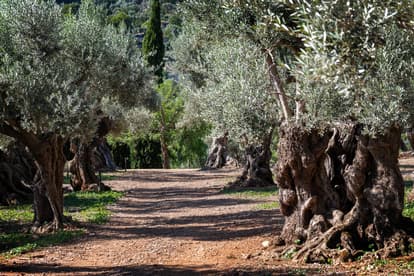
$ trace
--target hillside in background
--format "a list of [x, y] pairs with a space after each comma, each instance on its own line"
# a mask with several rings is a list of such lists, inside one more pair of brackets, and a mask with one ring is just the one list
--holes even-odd
[[[145, 27], [145, 23], [149, 17], [147, 12], [150, 0], [95, 0], [95, 4], [102, 6], [106, 12], [110, 22], [117, 25], [123, 22], [127, 25], [127, 27], [135, 33], [141, 33]], [[165, 29], [165, 35], [168, 39], [175, 32], [181, 21], [176, 14], [176, 5], [181, 0], [161, 0], [162, 8], [161, 14], [164, 26], [171, 25], [171, 27]], [[57, 3], [64, 5], [64, 9], [67, 13], [70, 10], [76, 12], [80, 4], [81, 0], [56, 0]]]

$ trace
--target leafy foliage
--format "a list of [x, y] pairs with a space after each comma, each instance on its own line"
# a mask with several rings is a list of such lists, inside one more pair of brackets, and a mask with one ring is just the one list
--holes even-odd
[[105, 25], [100, 10], [89, 1], [83, 2], [77, 15], [61, 17], [61, 8], [52, 1], [18, 0], [6, 0], [1, 2], [0, 17], [0, 50], [1, 54], [0, 67], [0, 100], [3, 108], [0, 112], [0, 123], [18, 123], [18, 127], [36, 134], [51, 132], [63, 135], [85, 134], [92, 133], [99, 118], [97, 111], [102, 108], [101, 99], [106, 98], [123, 103], [139, 103], [150, 97], [146, 89], [148, 82], [141, 59], [132, 39], [121, 30]]
[[115, 164], [120, 168], [126, 169], [130, 169], [131, 168], [130, 155], [130, 149], [129, 145], [121, 141], [117, 141], [113, 143], [112, 142], [111, 149], [112, 153]]
[[403, 1], [392, 1], [386, 2], [368, 1], [361, 5], [349, 2], [338, 2], [331, 4], [322, 2], [309, 4], [309, 8], [297, 9], [302, 22], [302, 33], [306, 48], [297, 59], [295, 70], [299, 93], [307, 105], [308, 112], [305, 118], [310, 122], [331, 122], [343, 120], [348, 117], [363, 123], [366, 131], [373, 135], [380, 133], [391, 126], [397, 124], [404, 124], [412, 111], [407, 107], [412, 105], [413, 93], [413, 49], [412, 42], [414, 35], [408, 26], [411, 22], [405, 17], [413, 11], [413, 4]]
[[[344, 1], [267, 1], [245, 0], [240, 1], [220, 0], [213, 1], [189, 0], [181, 4], [186, 26], [175, 47], [178, 69], [189, 76], [189, 80], [199, 88], [205, 86], [208, 79], [221, 70], [220, 66], [232, 67], [234, 63], [207, 65], [206, 61], [211, 48], [218, 52], [226, 46], [215, 43], [219, 38], [229, 40], [237, 38], [249, 41], [256, 51], [273, 58], [274, 65], [267, 68], [262, 72], [276, 68], [274, 84], [285, 89], [274, 94], [282, 106], [296, 111], [296, 116], [284, 118], [286, 122], [295, 119], [310, 128], [316, 127], [322, 129], [339, 121], [354, 120], [364, 123], [366, 132], [372, 135], [377, 135], [392, 125], [406, 123], [407, 119], [412, 117], [412, 90], [413, 46], [412, 18], [414, 9], [412, 1], [365, 1], [364, 3]], [[285, 104], [281, 99], [282, 94], [287, 100]]]
[[172, 142], [170, 151], [172, 156], [172, 167], [198, 168], [203, 166], [207, 157], [208, 146], [203, 139], [210, 133], [211, 128], [208, 124], [203, 121], [200, 121], [190, 125], [179, 125], [176, 130], [172, 134], [172, 139], [171, 137]]
[[135, 154], [133, 155], [135, 162], [136, 160], [135, 167], [138, 168], [162, 168], [161, 150], [161, 146], [158, 137], [155, 137], [148, 135], [142, 136], [137, 139], [134, 149]]
[[[127, 132], [115, 137], [113, 136], [108, 137], [108, 141], [112, 148], [113, 152], [118, 151], [117, 146], [118, 142], [121, 145], [128, 145], [129, 149], [128, 153], [124, 152], [121, 157], [122, 167], [123, 167], [124, 158], [128, 157], [131, 168], [162, 168], [161, 152], [161, 148], [159, 138], [153, 135], [150, 129], [146, 129], [145, 131], [141, 132]], [[115, 152], [114, 155], [115, 158]]]
[[130, 27], [131, 23], [131, 18], [125, 11], [119, 10], [113, 15], [111, 15], [109, 19], [112, 24], [118, 26], [123, 23]]
[[174, 128], [180, 117], [182, 113], [184, 104], [183, 99], [180, 94], [181, 92], [179, 86], [172, 80], [166, 80], [157, 87], [157, 92], [160, 98], [160, 105], [163, 111], [161, 115], [161, 111], [157, 111], [154, 115], [154, 123], [156, 124], [155, 128], [160, 128], [163, 123], [166, 128]]
[[192, 26], [184, 27], [183, 34], [174, 44], [177, 59], [181, 68], [188, 68], [182, 73], [189, 73], [184, 80], [188, 104], [186, 113], [190, 116], [213, 123], [216, 135], [229, 130], [231, 138], [240, 141], [246, 136], [250, 142], [260, 142], [272, 126], [276, 124], [278, 115], [276, 101], [269, 91], [269, 83], [261, 54], [253, 43], [241, 38], [237, 39], [228, 39], [224, 41], [212, 41], [201, 49], [195, 49], [197, 54], [193, 56], [185, 54], [188, 50], [183, 45], [198, 45], [202, 30]]
[[150, 11], [151, 9], [150, 18], [146, 25], [146, 30], [145, 35], [143, 40], [142, 51], [146, 61], [148, 65], [153, 67], [154, 73], [160, 78], [162, 78], [163, 72], [164, 63], [163, 59], [165, 54], [165, 51], [163, 37], [163, 33], [161, 27], [161, 17], [160, 13], [161, 11], [160, 4], [159, 0], [151, 0]]
[[210, 131], [210, 126], [202, 121], [193, 121], [189, 123], [182, 120], [184, 109], [184, 98], [180, 86], [172, 80], [167, 80], [158, 86], [157, 90], [160, 101], [160, 108], [151, 114], [135, 113], [137, 116], [131, 116], [131, 124], [136, 124], [132, 121], [137, 120], [137, 125], [142, 125], [145, 120], [146, 126], [130, 128], [131, 133], [125, 133], [118, 137], [112, 137], [109, 141], [115, 151], [119, 142], [127, 144], [130, 148], [130, 158], [132, 167], [141, 168], [157, 168], [161, 167], [160, 130], [163, 126], [164, 135], [168, 146], [168, 151], [171, 156], [171, 163], [173, 167], [200, 167], [205, 161], [207, 150], [207, 146], [204, 141], [204, 137], [208, 135]]

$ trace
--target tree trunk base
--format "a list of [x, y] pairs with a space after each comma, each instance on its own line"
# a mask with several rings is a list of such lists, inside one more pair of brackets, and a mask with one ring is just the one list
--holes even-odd
[[36, 162], [37, 171], [33, 181], [34, 205], [34, 229], [43, 227], [45, 225], [50, 225], [51, 230], [57, 230], [62, 228], [64, 219], [63, 210], [63, 181], [65, 158], [63, 151], [63, 140], [61, 136], [51, 133], [40, 136], [39, 139], [39, 144], [30, 150], [35, 158]]
[[[340, 225], [331, 228], [320, 236], [307, 241], [302, 245], [288, 245], [278, 256], [282, 258], [291, 257], [291, 259], [300, 263], [320, 263], [322, 264], [335, 262], [336, 263], [354, 261], [366, 254], [375, 256], [375, 259], [386, 259], [386, 258], [402, 256], [412, 252], [411, 246], [414, 242], [414, 238], [410, 232], [405, 230], [397, 230], [390, 236], [383, 240], [383, 247], [378, 249], [374, 244], [368, 244], [365, 248], [357, 249], [356, 248], [351, 235], [352, 230], [347, 231], [354, 226]], [[335, 243], [336, 248], [332, 248]]]
[[270, 143], [264, 143], [264, 145], [257, 146], [253, 145], [248, 146], [245, 151], [246, 159], [246, 163], [242, 175], [237, 178], [234, 182], [229, 183], [230, 187], [263, 187], [274, 186], [273, 176], [270, 167]]
[[56, 223], [52, 221], [53, 222], [48, 222], [41, 224], [39, 222], [35, 222], [30, 229], [30, 233], [37, 234], [53, 233], [57, 230], [59, 230], [65, 228], [73, 228], [73, 220], [71, 216], [63, 216], [62, 223], [57, 229], [56, 224]]
[[246, 179], [245, 177], [241, 176], [240, 176], [234, 181], [229, 183], [228, 186], [230, 188], [235, 188], [239, 187], [243, 188], [247, 188], [252, 187], [250, 188], [260, 187], [264, 187], [275, 186], [275, 184], [273, 181], [271, 182], [266, 179], [256, 178], [250, 178]]
[[398, 154], [400, 143], [400, 130], [395, 127], [390, 129], [383, 135], [371, 138], [361, 133], [361, 125], [349, 124], [322, 133], [315, 131], [306, 131], [298, 126], [282, 127], [278, 151], [279, 159], [276, 168], [277, 182], [280, 188], [279, 198], [281, 211], [285, 218], [285, 223], [278, 242], [287, 246], [282, 255], [290, 255], [295, 260], [302, 262], [311, 262], [328, 263], [334, 260], [346, 261], [352, 260], [368, 251], [375, 251], [376, 256], [380, 258], [393, 257], [405, 254], [410, 251], [410, 244], [413, 240], [414, 224], [411, 220], [402, 216], [404, 193], [404, 183], [398, 167]]
[[227, 131], [224, 135], [219, 137], [215, 138], [210, 149], [209, 154], [207, 160], [203, 169], [207, 170], [210, 169], [218, 169], [224, 167], [226, 164], [227, 154], [228, 134]]
[[105, 138], [95, 138], [95, 143], [96, 145], [93, 150], [93, 157], [92, 155], [93, 160], [92, 163], [94, 164], [95, 170], [106, 171], [116, 171], [117, 168], [115, 163], [114, 163], [112, 155], [111, 150]]
[[100, 181], [100, 179], [96, 176], [95, 172], [95, 168], [93, 162], [93, 146], [90, 144], [73, 142], [71, 145], [71, 151], [75, 154], [73, 159], [69, 163], [69, 170], [71, 174], [71, 185], [74, 191], [96, 191], [94, 192], [111, 190], [111, 188]]

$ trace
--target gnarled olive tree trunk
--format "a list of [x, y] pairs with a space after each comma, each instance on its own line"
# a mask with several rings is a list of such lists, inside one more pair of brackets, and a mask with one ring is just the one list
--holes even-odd
[[111, 152], [111, 149], [106, 140], [105, 137], [99, 137], [101, 138], [97, 138], [96, 145], [94, 151], [94, 156], [96, 168], [94, 169], [97, 169], [109, 171], [115, 171], [117, 168], [116, 163], [115, 165], [114, 159]]
[[227, 155], [228, 133], [229, 132], [225, 132], [223, 136], [217, 137], [214, 139], [209, 152], [207, 160], [205, 164], [205, 168], [210, 169], [215, 169], [222, 168], [226, 163]]
[[261, 145], [251, 145], [247, 146], [245, 150], [246, 162], [241, 176], [237, 178], [237, 180], [231, 183], [230, 182], [230, 186], [237, 187], [264, 187], [268, 186], [275, 185], [270, 167], [271, 152], [270, 148], [272, 139], [272, 135], [273, 131], [266, 136]]
[[414, 232], [413, 221], [402, 216], [404, 193], [404, 184], [398, 165], [398, 158], [401, 130], [397, 127], [389, 128], [386, 133], [373, 138], [361, 133], [362, 125], [350, 123], [323, 133], [316, 130], [306, 131], [299, 126], [281, 126], [278, 153], [278, 161], [275, 169], [277, 182], [280, 188], [280, 209], [285, 218], [285, 223], [279, 241], [289, 246], [285, 252], [295, 252], [294, 259], [307, 262], [327, 262], [329, 258], [352, 259], [360, 255], [362, 251], [376, 249], [378, 254], [384, 257], [400, 255], [408, 250], [409, 243], [413, 241], [411, 236]]
[[89, 186], [93, 184], [98, 185], [99, 181], [95, 174], [95, 169], [92, 163], [93, 148], [91, 143], [85, 143], [81, 142], [77, 143], [73, 141], [71, 144], [71, 150], [74, 154], [74, 158], [69, 162], [69, 170], [71, 174], [71, 184], [72, 188], [76, 191], [84, 190], [89, 190]]
[[74, 158], [69, 162], [69, 170], [71, 174], [71, 184], [72, 188], [76, 191], [99, 191], [110, 190], [110, 188], [101, 182], [99, 178], [95, 174], [94, 150], [96, 149], [96, 145], [94, 142], [86, 143], [75, 140], [71, 142], [71, 150], [74, 154]]
[[63, 188], [62, 190], [63, 180], [65, 159], [63, 151], [63, 140], [61, 136], [52, 133], [39, 137], [39, 144], [31, 147], [30, 150], [34, 157], [37, 171], [33, 181], [34, 205], [34, 229], [42, 231], [55, 230], [61, 228], [63, 225]]
[[14, 142], [6, 148], [6, 152], [0, 151], [0, 204], [9, 205], [16, 204], [20, 201], [28, 200], [33, 198], [31, 183], [36, 172], [36, 168], [31, 155], [21, 143]]
[[109, 190], [111, 188], [102, 183], [95, 173], [96, 169], [115, 170], [116, 166], [113, 161], [109, 148], [106, 143], [105, 137], [114, 126], [114, 122], [107, 117], [103, 117], [100, 121], [94, 137], [91, 142], [84, 142], [77, 138], [71, 139], [70, 150], [74, 155], [74, 158], [69, 163], [69, 170], [71, 174], [71, 186], [76, 191], [82, 190], [83, 191], [100, 191]]

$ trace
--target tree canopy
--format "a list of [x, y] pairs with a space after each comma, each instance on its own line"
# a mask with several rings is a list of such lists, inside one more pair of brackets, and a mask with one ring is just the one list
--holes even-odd
[[105, 103], [118, 103], [123, 106], [141, 105], [153, 96], [147, 88], [150, 84], [141, 57], [133, 39], [122, 30], [106, 24], [100, 10], [90, 1], [83, 1], [77, 14], [62, 15], [61, 6], [50, 0], [1, 0], [0, 8], [0, 133], [14, 138], [28, 147], [36, 161], [37, 173], [33, 182], [35, 218], [35, 225], [41, 227], [46, 222], [51, 222], [50, 226], [54, 229], [62, 227], [63, 221], [63, 171], [65, 160], [63, 153], [63, 141], [69, 137], [79, 136], [88, 141], [95, 132], [99, 121], [104, 115]]
[[[413, 26], [414, 6], [413, 1], [322, 1], [292, 0], [283, 1], [257, 0], [187, 0], [181, 6], [184, 17], [184, 30], [175, 47], [179, 70], [188, 77], [190, 98], [197, 113], [213, 115], [209, 120], [219, 127], [216, 117], [224, 118], [232, 130], [240, 128], [236, 121], [241, 118], [244, 124], [252, 117], [257, 121], [279, 118], [278, 160], [274, 170], [279, 189], [279, 200], [285, 223], [277, 244], [288, 246], [285, 253], [294, 252], [295, 259], [302, 261], [324, 262], [342, 255], [347, 259], [356, 259], [358, 250], [366, 250], [366, 244], [373, 243], [380, 256], [406, 254], [401, 244], [408, 244], [412, 237], [414, 225], [412, 221], [403, 217], [404, 185], [398, 166], [398, 151], [402, 126], [412, 117], [414, 48]], [[248, 171], [246, 175], [270, 175], [263, 165], [268, 165], [266, 154], [259, 160], [252, 154], [248, 159], [254, 169]], [[272, 103], [262, 95], [269, 90], [276, 104], [268, 109], [255, 103]], [[243, 98], [250, 99], [246, 109], [253, 113], [244, 118], [240, 102]], [[257, 62], [262, 64], [262, 71], [254, 69], [252, 60], [248, 61], [251, 53], [257, 53]], [[260, 134], [262, 130], [253, 124], [249, 126], [253, 133]], [[225, 106], [225, 102], [233, 102], [232, 106]]]
[[155, 74], [161, 79], [163, 75], [165, 48], [163, 38], [163, 34], [161, 26], [161, 11], [160, 4], [159, 0], [151, 0], [150, 11], [150, 16], [149, 20], [146, 24], [146, 30], [145, 35], [143, 40], [142, 51], [146, 61], [148, 65], [152, 67]]
[[90, 124], [95, 124], [99, 117], [96, 111], [102, 108], [102, 99], [109, 98], [126, 103], [143, 103], [149, 96], [145, 89], [148, 85], [141, 59], [132, 39], [112, 26], [104, 26], [102, 17], [90, 1], [84, 1], [78, 14], [63, 18], [60, 12], [61, 8], [52, 1], [33, 1], [29, 0], [19, 1], [1, 1], [0, 23], [1, 27], [1, 70], [0, 75], [2, 108], [1, 113], [2, 131], [10, 128], [38, 134], [52, 131], [63, 135], [70, 136], [78, 133], [85, 134], [85, 130], [95, 130]]
[[[242, 37], [248, 40], [271, 61], [263, 71], [271, 72], [270, 79], [274, 87], [274, 97], [280, 101], [281, 113], [286, 121], [296, 118], [306, 125], [314, 126], [352, 118], [365, 123], [367, 131], [375, 132], [397, 123], [402, 125], [412, 112], [407, 104], [412, 102], [413, 89], [412, 88], [413, 48], [411, 42], [413, 38], [412, 22], [413, 4], [409, 1], [392, 1], [382, 2], [372, 1], [358, 2], [336, 1], [257, 1], [253, 0], [233, 1], [218, 1], [188, 0], [181, 6], [188, 28], [199, 34], [188, 36], [184, 31], [183, 36], [192, 37], [186, 48], [182, 42], [177, 52], [188, 52], [187, 58], [182, 54], [181, 70], [198, 83], [218, 68], [212, 66], [209, 73], [198, 69], [204, 61], [202, 54], [212, 48], [220, 52], [221, 45], [211, 43], [224, 38]], [[193, 67], [184, 64], [199, 64]]]
[[277, 107], [275, 99], [269, 90], [270, 84], [266, 74], [261, 53], [253, 43], [243, 38], [228, 39], [224, 41], [211, 41], [204, 49], [193, 63], [187, 60], [191, 57], [182, 45], [197, 45], [197, 38], [198, 34], [194, 32], [194, 26], [184, 27], [183, 34], [174, 44], [176, 56], [180, 66], [186, 70], [193, 70], [193, 75], [186, 75], [183, 79], [186, 88], [187, 100], [187, 114], [192, 117], [212, 123], [215, 127], [215, 135], [220, 135], [228, 130], [232, 140], [240, 142], [247, 138], [250, 143], [261, 143], [264, 136], [269, 133], [270, 129], [277, 124], [278, 118]]

